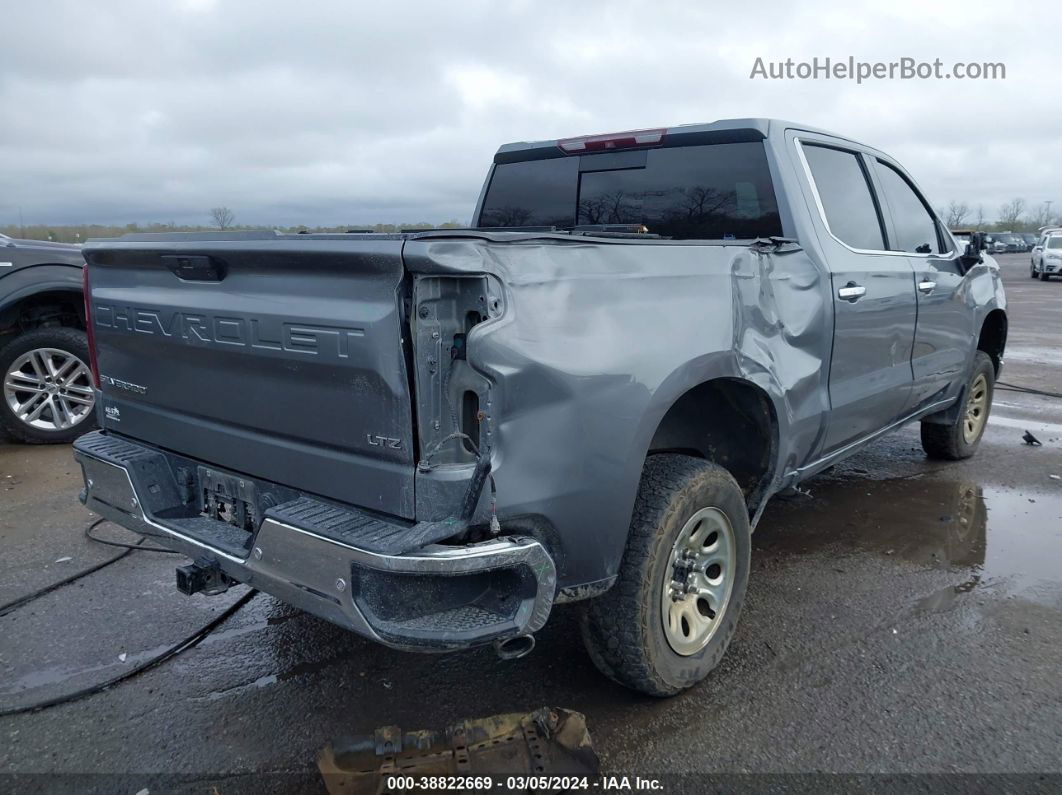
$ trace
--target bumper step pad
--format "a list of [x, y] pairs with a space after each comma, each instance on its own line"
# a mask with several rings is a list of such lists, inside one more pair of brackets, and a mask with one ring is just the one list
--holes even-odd
[[453, 536], [465, 528], [457, 520], [409, 525], [401, 525], [387, 522], [367, 514], [335, 506], [307, 497], [301, 497], [293, 501], [268, 509], [266, 517], [348, 545], [385, 555], [401, 555]]

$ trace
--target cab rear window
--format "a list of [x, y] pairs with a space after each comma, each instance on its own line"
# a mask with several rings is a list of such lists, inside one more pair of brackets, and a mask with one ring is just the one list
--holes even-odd
[[651, 233], [674, 239], [745, 239], [782, 235], [777, 202], [762, 142], [740, 142], [575, 156], [497, 165], [485, 197], [478, 225], [482, 227], [544, 226], [562, 228], [602, 224], [645, 225]]

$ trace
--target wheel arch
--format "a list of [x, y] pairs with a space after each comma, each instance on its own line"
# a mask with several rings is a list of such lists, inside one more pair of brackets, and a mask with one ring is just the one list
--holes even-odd
[[720, 375], [694, 384], [673, 398], [655, 426], [646, 449], [646, 457], [662, 453], [683, 453], [711, 461], [728, 470], [742, 488], [750, 515], [755, 515], [768, 496], [776, 474], [780, 434], [779, 414], [774, 400], [764, 387], [743, 376]]
[[982, 322], [978, 338], [977, 349], [984, 352], [992, 359], [996, 375], [998, 376], [1002, 365], [1007, 336], [1008, 326], [1006, 312], [1000, 308], [995, 308], [988, 313]]
[[69, 265], [40, 265], [21, 269], [0, 281], [0, 335], [9, 335], [13, 332], [35, 327], [57, 320], [59, 325], [69, 325], [84, 328], [85, 322], [81, 267]]

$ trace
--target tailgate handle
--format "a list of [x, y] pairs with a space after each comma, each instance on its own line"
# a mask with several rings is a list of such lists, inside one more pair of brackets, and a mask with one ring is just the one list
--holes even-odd
[[163, 255], [160, 260], [181, 280], [218, 282], [224, 278], [224, 271], [220, 263], [209, 256], [203, 255]]

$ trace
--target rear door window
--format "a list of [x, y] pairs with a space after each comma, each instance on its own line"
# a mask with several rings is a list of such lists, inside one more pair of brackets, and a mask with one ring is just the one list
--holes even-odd
[[906, 252], [927, 254], [932, 253], [941, 253], [936, 222], [922, 199], [906, 179], [890, 165], [878, 159], [877, 172], [885, 198], [891, 212], [896, 237], [892, 249]]
[[872, 251], [885, 250], [884, 233], [867, 174], [858, 155], [851, 151], [804, 143], [803, 151], [809, 166], [830, 233], [851, 248]]
[[[486, 196], [478, 225], [483, 226], [554, 226], [567, 229], [574, 225], [644, 225], [650, 232], [674, 239], [745, 239], [782, 235], [779, 212], [764, 148], [760, 141], [649, 149], [643, 157], [617, 158], [615, 152], [497, 165]], [[610, 167], [619, 161], [626, 165]]]

